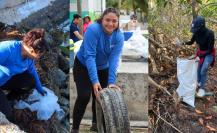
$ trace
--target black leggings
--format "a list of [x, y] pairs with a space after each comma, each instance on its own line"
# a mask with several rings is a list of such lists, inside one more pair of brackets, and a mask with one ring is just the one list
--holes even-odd
[[[11, 105], [9, 101], [11, 101], [17, 99], [22, 95], [28, 93], [35, 85], [35, 81], [33, 76], [26, 72], [20, 74], [18, 74], [14, 76], [4, 84], [5, 85], [0, 86], [0, 111], [6, 115], [7, 119], [13, 121], [12, 104]], [[9, 90], [9, 92], [6, 96], [5, 93], [1, 90]]]
[[[76, 57], [74, 62], [74, 66], [73, 70], [74, 80], [76, 85], [77, 91], [77, 98], [75, 102], [73, 113], [73, 129], [79, 129], [80, 124], [86, 109], [86, 107], [90, 99], [91, 93], [92, 95], [92, 112], [93, 114], [92, 123], [96, 123], [96, 114], [95, 103], [95, 99], [96, 99], [93, 91], [91, 90], [93, 89], [92, 84], [89, 77], [87, 68], [81, 64], [77, 57]], [[105, 70], [98, 70], [98, 77], [102, 88], [103, 88], [107, 87], [108, 81], [108, 69], [103, 69]]]

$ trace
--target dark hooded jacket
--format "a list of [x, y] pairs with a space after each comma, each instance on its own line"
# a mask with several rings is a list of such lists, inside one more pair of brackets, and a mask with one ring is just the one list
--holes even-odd
[[214, 32], [206, 27], [205, 24], [205, 19], [202, 17], [198, 16], [195, 20], [193, 20], [192, 24], [191, 31], [193, 34], [193, 35], [190, 41], [185, 43], [186, 45], [190, 45], [194, 43], [195, 42], [199, 45], [199, 49], [202, 51], [206, 51], [204, 55], [202, 56], [205, 56], [212, 53], [214, 46], [215, 39], [214, 38]]

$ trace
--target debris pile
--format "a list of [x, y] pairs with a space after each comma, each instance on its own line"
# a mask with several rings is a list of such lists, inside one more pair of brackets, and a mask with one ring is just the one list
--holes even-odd
[[[179, 84], [177, 77], [176, 58], [179, 57], [185, 58], [195, 54], [195, 46], [186, 46], [178, 47], [167, 33], [159, 35], [152, 29], [151, 35], [149, 39], [149, 44], [150, 48], [149, 51], [150, 55], [149, 60], [149, 79], [150, 83], [149, 92], [149, 113], [150, 119], [149, 119], [152, 132], [165, 132], [169, 133], [178, 132], [208, 132], [217, 131], [217, 107], [217, 72], [216, 67], [209, 69], [208, 81], [206, 85], [206, 90], [215, 92], [213, 96], [205, 97], [204, 99], [200, 99], [196, 98], [195, 108], [190, 108], [180, 102], [177, 98], [176, 90]], [[163, 41], [160, 40], [163, 38]]]

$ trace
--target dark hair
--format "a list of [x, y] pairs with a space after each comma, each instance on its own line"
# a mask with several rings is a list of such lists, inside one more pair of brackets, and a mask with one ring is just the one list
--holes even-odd
[[24, 37], [23, 38], [23, 43], [28, 46], [32, 47], [37, 53], [42, 53], [46, 51], [47, 49], [47, 48], [44, 38], [45, 30], [41, 28], [35, 28], [26, 33]]
[[90, 16], [86, 15], [83, 19], [84, 22], [86, 17], [87, 18], [88, 18], [90, 22], [91, 20]]
[[100, 18], [95, 21], [100, 24], [102, 23], [102, 21], [103, 17], [109, 13], [114, 13], [118, 18], [118, 28], [115, 30], [119, 29], [119, 20], [120, 14], [119, 10], [115, 8], [110, 7], [106, 9], [106, 11], [105, 9], [103, 13], [100, 17]]
[[133, 19], [137, 19], [137, 15], [133, 14], [130, 16], [131, 21]]
[[81, 18], [81, 16], [77, 14], [74, 14], [73, 16], [73, 20], [80, 18]]

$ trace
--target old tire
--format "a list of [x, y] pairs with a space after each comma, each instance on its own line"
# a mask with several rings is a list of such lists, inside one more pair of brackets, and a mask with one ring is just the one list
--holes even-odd
[[[103, 89], [100, 93], [100, 97], [96, 102], [97, 123], [98, 131], [100, 133], [104, 133], [104, 128], [106, 129], [106, 133], [130, 133], [130, 125], [129, 120], [127, 107], [124, 101], [123, 97], [121, 93], [118, 89], [110, 88], [105, 88], [107, 89]], [[105, 126], [103, 126], [103, 119], [105, 122]]]

